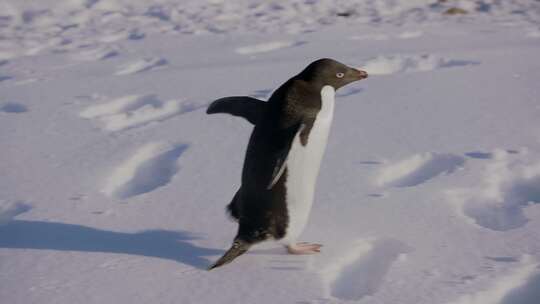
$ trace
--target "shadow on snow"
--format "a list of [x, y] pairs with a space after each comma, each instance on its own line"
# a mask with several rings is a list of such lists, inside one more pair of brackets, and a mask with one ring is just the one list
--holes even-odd
[[175, 261], [201, 269], [206, 268], [210, 262], [205, 256], [221, 255], [225, 251], [197, 246], [189, 242], [198, 238], [185, 231], [151, 230], [133, 233], [117, 232], [97, 229], [85, 226], [51, 222], [15, 220], [0, 228], [0, 248], [40, 249], [51, 250], [95, 252], [127, 254], [167, 259]]

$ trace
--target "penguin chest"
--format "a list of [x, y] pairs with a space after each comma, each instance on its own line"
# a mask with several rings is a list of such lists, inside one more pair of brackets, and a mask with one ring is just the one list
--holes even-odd
[[316, 182], [319, 173], [320, 165], [324, 154], [333, 117], [335, 92], [332, 86], [325, 86], [321, 92], [321, 108], [317, 115], [309, 134], [307, 143], [304, 147], [300, 140], [300, 134], [297, 134], [293, 141], [287, 160], [286, 194], [287, 208], [289, 221], [286, 233], [286, 240], [293, 241], [301, 233], [307, 223], [313, 200]]

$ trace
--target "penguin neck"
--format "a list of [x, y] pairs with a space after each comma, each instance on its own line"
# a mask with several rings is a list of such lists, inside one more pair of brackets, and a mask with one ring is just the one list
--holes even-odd
[[316, 117], [319, 118], [325, 118], [332, 119], [335, 100], [335, 90], [332, 86], [328, 85], [324, 85], [326, 86], [323, 86], [320, 92], [321, 96], [321, 108], [319, 113], [323, 115], [324, 116], [329, 116], [327, 117]]
[[321, 89], [321, 96], [322, 98], [331, 99], [333, 100], [335, 97], [335, 90], [332, 86], [328, 85], [324, 85]]

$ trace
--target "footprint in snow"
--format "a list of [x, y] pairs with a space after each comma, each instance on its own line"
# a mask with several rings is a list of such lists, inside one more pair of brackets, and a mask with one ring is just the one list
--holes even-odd
[[449, 200], [459, 206], [458, 210], [472, 222], [482, 227], [496, 231], [506, 231], [524, 226], [529, 220], [524, 214], [523, 209], [530, 205], [540, 203], [540, 159], [530, 159], [528, 155], [514, 154], [501, 150], [494, 153], [493, 159], [486, 167], [485, 173], [480, 185], [466, 189], [459, 189], [449, 192]]
[[363, 160], [365, 161], [360, 161], [357, 163], [364, 165], [379, 165], [383, 164], [383, 162], [375, 160]]
[[476, 151], [472, 151], [464, 154], [466, 156], [470, 158], [479, 159], [492, 159], [493, 157], [493, 153], [488, 152]]
[[271, 41], [273, 42], [268, 42], [257, 44], [240, 47], [235, 49], [235, 52], [242, 55], [249, 55], [261, 53], [269, 52], [281, 49], [294, 47], [302, 45], [307, 42], [301, 41]]
[[117, 75], [129, 75], [143, 72], [156, 69], [167, 65], [168, 61], [163, 58], [156, 57], [152, 58], [144, 58], [124, 65], [120, 67], [116, 74]]
[[519, 259], [509, 256], [499, 256], [495, 257], [487, 256], [485, 258], [492, 261], [501, 263], [511, 263], [518, 262], [519, 260]]
[[125, 30], [107, 32], [100, 36], [98, 39], [99, 42], [107, 43], [111, 43], [123, 40], [129, 40], [136, 41], [144, 39], [146, 37], [145, 33], [140, 30], [136, 28], [134, 29], [123, 29]]
[[530, 256], [525, 255], [512, 270], [505, 274], [494, 278], [489, 286], [464, 294], [455, 300], [447, 303], [450, 304], [473, 303], [486, 303], [509, 304], [536, 304], [540, 296], [540, 277], [539, 264]]
[[127, 38], [129, 40], [141, 40], [145, 38], [145, 33], [138, 29], [133, 29], [129, 31]]
[[84, 50], [72, 56], [75, 60], [84, 61], [101, 61], [109, 59], [119, 55], [119, 51], [116, 48], [108, 46], [96, 47], [98, 48], [88, 49]]
[[375, 182], [380, 186], [403, 187], [410, 187], [419, 185], [442, 174], [449, 174], [462, 167], [465, 162], [465, 157], [452, 154], [424, 153], [426, 154], [416, 154], [409, 158], [393, 163], [386, 165], [380, 170]]
[[31, 206], [27, 204], [20, 201], [12, 201], [4, 200], [0, 199], [0, 226], [3, 225], [8, 224], [14, 217], [30, 210]]
[[394, 263], [407, 253], [411, 251], [411, 248], [402, 242], [394, 239], [386, 238], [381, 239], [367, 240], [360, 240], [353, 244], [344, 255], [336, 258], [321, 272], [321, 277], [327, 289], [328, 296], [342, 300], [357, 301], [364, 297], [375, 294], [383, 283], [386, 275]]
[[9, 102], [0, 106], [0, 112], [11, 113], [18, 114], [28, 112], [28, 108], [24, 105], [19, 103], [13, 102]]
[[160, 187], [167, 185], [172, 179], [179, 169], [178, 160], [188, 146], [184, 144], [151, 143], [142, 147], [132, 156], [117, 167], [108, 178], [102, 191], [109, 196], [123, 199], [150, 192]]
[[192, 104], [181, 103], [175, 100], [163, 101], [157, 98], [155, 95], [150, 94], [148, 95], [131, 95], [118, 98], [106, 103], [90, 106], [84, 109], [79, 115], [84, 118], [91, 119], [96, 119], [102, 122], [102, 128], [108, 131], [119, 131], [144, 125], [153, 122], [166, 120], [176, 115], [192, 111], [199, 107]]
[[387, 196], [387, 194], [385, 193], [371, 193], [367, 194], [368, 197], [377, 198], [383, 198]]

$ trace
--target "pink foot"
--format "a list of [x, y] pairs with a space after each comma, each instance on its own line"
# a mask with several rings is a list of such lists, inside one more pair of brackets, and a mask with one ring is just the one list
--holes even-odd
[[319, 253], [322, 246], [321, 244], [312, 244], [304, 242], [300, 242], [302, 243], [298, 243], [295, 245], [288, 245], [286, 246], [288, 253], [300, 255], [311, 254]]

